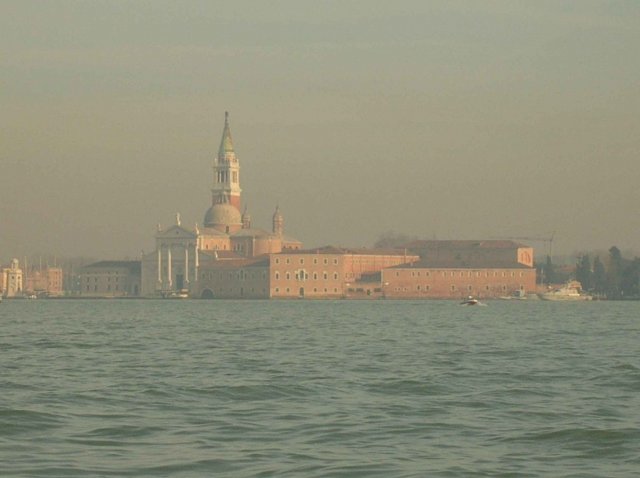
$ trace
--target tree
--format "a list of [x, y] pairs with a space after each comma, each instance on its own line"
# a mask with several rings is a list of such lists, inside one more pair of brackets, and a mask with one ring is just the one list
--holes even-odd
[[616, 246], [612, 246], [609, 250], [609, 266], [607, 269], [606, 294], [608, 299], [616, 300], [622, 298], [622, 289], [623, 261], [620, 250]]
[[548, 285], [554, 283], [555, 283], [556, 277], [555, 269], [550, 256], [547, 255], [545, 264], [543, 267], [543, 274], [544, 280], [543, 278], [544, 283]]
[[536, 271], [536, 283], [538, 284], [542, 284], [545, 282], [544, 271], [544, 264], [536, 261], [534, 264]]
[[621, 280], [621, 289], [623, 297], [636, 297], [640, 296], [640, 258], [636, 258], [624, 267]]
[[576, 280], [580, 282], [583, 290], [589, 291], [593, 289], [593, 273], [589, 256], [586, 254], [582, 256], [582, 257], [576, 266]]
[[607, 277], [604, 265], [600, 259], [597, 255], [593, 263], [593, 289], [596, 294], [602, 295], [606, 293], [607, 283]]

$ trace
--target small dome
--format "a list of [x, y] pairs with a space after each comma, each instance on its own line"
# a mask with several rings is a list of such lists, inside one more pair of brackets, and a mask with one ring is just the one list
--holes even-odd
[[241, 215], [237, 208], [230, 204], [227, 203], [223, 204], [216, 204], [209, 208], [205, 215], [204, 222], [205, 227], [212, 227], [218, 225], [226, 225], [224, 226], [238, 225], [242, 223], [241, 219]]

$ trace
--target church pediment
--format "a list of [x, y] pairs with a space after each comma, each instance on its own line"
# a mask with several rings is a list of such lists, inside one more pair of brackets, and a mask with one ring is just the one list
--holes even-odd
[[161, 231], [156, 234], [156, 239], [196, 239], [197, 237], [196, 233], [181, 226], [177, 225], [173, 225], [165, 230]]

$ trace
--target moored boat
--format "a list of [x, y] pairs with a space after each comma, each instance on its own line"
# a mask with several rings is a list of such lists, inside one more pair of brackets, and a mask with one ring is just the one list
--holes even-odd
[[540, 298], [544, 300], [555, 301], [581, 301], [592, 300], [592, 296], [581, 292], [581, 284], [577, 281], [570, 281], [562, 287], [550, 290], [547, 292], [540, 294]]

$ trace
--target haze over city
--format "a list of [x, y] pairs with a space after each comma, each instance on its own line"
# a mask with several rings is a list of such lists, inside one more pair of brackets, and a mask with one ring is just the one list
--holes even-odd
[[285, 216], [287, 230], [309, 246], [331, 244], [370, 246], [385, 231], [438, 239], [554, 236], [557, 252], [617, 247], [637, 250], [640, 161], [640, 55], [640, 4], [631, 1], [343, 2], [177, 2], [156, 0], [135, 2], [5, 1], [0, 6], [2, 84], [0, 116], [0, 259], [38, 253], [118, 258], [152, 249], [156, 224], [170, 225], [179, 211], [184, 225], [199, 223], [210, 202], [213, 159], [218, 149], [225, 111], [229, 111], [235, 149], [242, 165], [243, 200], [258, 226], [267, 227], [277, 203]]

